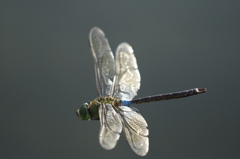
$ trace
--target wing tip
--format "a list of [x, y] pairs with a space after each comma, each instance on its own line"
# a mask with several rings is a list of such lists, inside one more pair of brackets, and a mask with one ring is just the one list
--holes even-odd
[[127, 52], [133, 54], [134, 52], [134, 51], [131, 45], [126, 42], [123, 42], [119, 44], [116, 50], [116, 52], [122, 52], [120, 51]]
[[96, 30], [101, 30], [99, 27], [95, 26], [93, 27], [92, 27], [91, 31]]
[[99, 33], [103, 35], [104, 36], [106, 35], [104, 33], [99, 27], [95, 26], [90, 30], [89, 37], [91, 37], [93, 33]]

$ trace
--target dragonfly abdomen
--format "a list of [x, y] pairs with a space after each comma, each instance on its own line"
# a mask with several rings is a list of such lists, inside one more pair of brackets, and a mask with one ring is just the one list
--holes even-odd
[[124, 106], [129, 106], [133, 104], [133, 102], [121, 100], [121, 105]]
[[155, 101], [166, 100], [180, 98], [186, 97], [199, 94], [201, 93], [205, 93], [206, 92], [206, 88], [193, 88], [195, 89], [191, 89], [177, 92], [162, 94], [151, 96], [145, 97], [130, 101], [130, 103], [135, 104], [145, 103]]

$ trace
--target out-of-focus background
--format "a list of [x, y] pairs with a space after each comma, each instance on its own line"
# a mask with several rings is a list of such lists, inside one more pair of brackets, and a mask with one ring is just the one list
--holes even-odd
[[96, 98], [93, 63], [88, 43], [88, 36], [90, 29], [94, 26], [99, 26], [106, 34], [114, 53], [119, 43], [125, 41], [131, 44], [134, 49], [142, 79], [138, 97], [183, 90], [198, 87], [207, 87], [208, 93], [182, 99], [144, 104], [136, 106], [149, 124], [150, 136], [150, 150], [146, 158], [176, 159], [224, 159], [228, 158], [235, 159], [240, 158], [240, 106], [239, 102], [240, 74], [239, 54], [240, 50], [240, 1], [204, 0], [205, 1], [189, 0], [133, 1], [61, 1], [57, 0], [41, 1], [33, 1], [1, 0], [0, 5], [0, 123], [1, 127], [0, 158], [13, 159], [19, 158], [50, 159], [102, 158], [129, 159], [140, 158], [130, 148], [123, 133], [116, 148], [110, 151], [104, 150], [98, 143], [99, 121], [82, 121], [76, 116], [75, 112], [83, 102], [87, 102]]

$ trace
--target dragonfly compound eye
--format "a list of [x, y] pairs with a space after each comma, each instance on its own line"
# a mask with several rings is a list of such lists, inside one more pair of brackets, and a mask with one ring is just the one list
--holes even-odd
[[90, 120], [91, 118], [91, 116], [88, 109], [88, 105], [89, 104], [85, 103], [82, 105], [81, 106], [77, 111], [76, 114], [77, 112], [77, 116], [83, 120]]

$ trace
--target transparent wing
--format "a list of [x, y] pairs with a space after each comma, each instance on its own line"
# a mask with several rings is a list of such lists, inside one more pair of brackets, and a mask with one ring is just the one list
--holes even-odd
[[125, 134], [125, 135], [130, 146], [135, 153], [141, 156], [145, 156], [148, 152], [149, 148], [149, 137], [148, 139], [149, 132], [147, 128], [148, 125], [147, 124], [144, 118], [137, 112], [133, 109], [129, 107], [125, 106], [121, 106], [119, 107], [121, 116], [123, 123], [123, 127]]
[[104, 103], [103, 102], [99, 108], [100, 129], [99, 140], [100, 143], [103, 148], [108, 150], [112, 149], [116, 146], [118, 139], [119, 141], [121, 130], [122, 132], [122, 125], [120, 116], [113, 108], [111, 104]]
[[137, 64], [136, 59], [134, 55], [132, 47], [129, 44], [125, 43], [121, 43], [118, 47], [116, 51], [116, 76], [113, 94], [114, 97], [117, 97], [123, 100], [127, 100], [128, 101], [132, 99], [133, 97], [137, 95], [137, 91], [139, 90], [140, 86], [140, 75]]
[[104, 32], [100, 29], [96, 27], [95, 27], [91, 29], [89, 36], [89, 41], [93, 58], [94, 62], [95, 74], [96, 86], [98, 94], [102, 96], [106, 96], [110, 95], [110, 90], [111, 92], [113, 78], [115, 74], [115, 64], [114, 57], [113, 55], [107, 39], [105, 36]]

